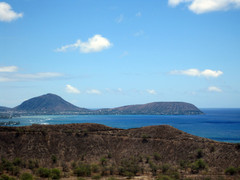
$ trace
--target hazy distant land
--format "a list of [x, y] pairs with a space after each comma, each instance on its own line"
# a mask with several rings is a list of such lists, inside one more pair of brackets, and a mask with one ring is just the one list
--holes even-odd
[[197, 107], [192, 104], [183, 102], [157, 102], [145, 104], [137, 105], [131, 105], [115, 108], [107, 108], [95, 110], [91, 110], [86, 108], [81, 108], [74, 105], [66, 101], [60, 97], [56, 95], [52, 94], [48, 94], [37, 97], [35, 97], [25, 101], [19, 105], [14, 108], [0, 107], [0, 112], [2, 112], [2, 116], [6, 117], [6, 113], [20, 114], [27, 115], [33, 115], [38, 114], [36, 115], [55, 114], [76, 114], [99, 115], [144, 115], [193, 115], [204, 114]]

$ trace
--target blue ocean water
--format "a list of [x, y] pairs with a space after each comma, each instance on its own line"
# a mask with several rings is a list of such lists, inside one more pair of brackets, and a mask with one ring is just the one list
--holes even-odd
[[[240, 143], [240, 109], [201, 109], [206, 115], [58, 115], [36, 116], [24, 116], [16, 118], [10, 119], [13, 121], [19, 121], [21, 122], [20, 126], [35, 124], [58, 124], [81, 123], [97, 123], [107, 125], [107, 126], [125, 129], [134, 128], [153, 125], [160, 125], [167, 124], [186, 132], [195, 135], [212, 139], [218, 141]], [[0, 122], [7, 120], [0, 119]]]

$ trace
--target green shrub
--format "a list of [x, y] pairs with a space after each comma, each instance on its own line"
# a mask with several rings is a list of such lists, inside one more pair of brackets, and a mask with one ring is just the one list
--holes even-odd
[[199, 159], [203, 157], [203, 153], [202, 149], [198, 149], [197, 152], [197, 158]]
[[157, 177], [156, 180], [174, 180], [169, 176], [165, 175], [161, 175]]
[[94, 179], [98, 180], [101, 179], [101, 175], [95, 175], [91, 178]]
[[78, 177], [77, 180], [86, 180], [84, 178], [80, 177]]
[[32, 174], [28, 173], [24, 173], [20, 176], [20, 180], [33, 180], [33, 178]]
[[49, 178], [51, 174], [51, 170], [47, 168], [39, 168], [37, 171], [37, 173], [40, 177], [45, 178]]
[[200, 159], [198, 160], [192, 164], [191, 168], [193, 173], [197, 173], [201, 170], [206, 169], [207, 166], [204, 160]]
[[124, 176], [125, 176], [129, 179], [131, 179], [134, 175], [134, 173], [127, 171], [125, 173], [124, 171]]
[[13, 170], [14, 165], [9, 161], [5, 160], [4, 159], [2, 163], [3, 169], [4, 170], [6, 170], [8, 172], [12, 172]]
[[37, 160], [33, 160], [32, 159], [28, 160], [28, 168], [32, 170], [39, 167], [39, 164]]
[[13, 166], [12, 173], [12, 175], [17, 176], [20, 174], [20, 168], [17, 166]]
[[171, 177], [171, 178], [175, 180], [180, 179], [180, 174], [177, 169], [173, 168], [172, 168], [168, 170], [167, 175]]
[[106, 180], [118, 180], [114, 177], [110, 177]]
[[188, 167], [188, 162], [184, 160], [181, 160], [180, 162], [180, 166], [183, 170], [184, 169]]
[[109, 152], [107, 157], [110, 159], [112, 158], [112, 154], [110, 153]]
[[99, 171], [99, 166], [96, 164], [92, 164], [91, 167], [93, 173], [98, 173]]
[[74, 174], [78, 176], [91, 176], [91, 166], [87, 164], [80, 164], [80, 166], [74, 169]]
[[150, 159], [150, 156], [147, 156], [146, 159], [146, 163], [149, 163]]
[[17, 180], [13, 177], [8, 176], [4, 174], [0, 176], [0, 180]]
[[55, 164], [57, 162], [57, 158], [56, 155], [52, 155], [51, 158], [53, 164]]
[[121, 161], [121, 166], [123, 175], [129, 172], [130, 172], [130, 174], [136, 175], [140, 170], [140, 168], [138, 164], [138, 160], [134, 157], [133, 157], [129, 159], [125, 159]]
[[231, 166], [229, 167], [225, 170], [225, 174], [230, 175], [235, 175], [237, 172], [237, 168]]
[[150, 165], [151, 171], [153, 176], [157, 176], [156, 175], [158, 169], [157, 165], [151, 162]]
[[21, 166], [22, 164], [22, 160], [20, 158], [16, 158], [13, 160], [13, 164], [16, 166]]
[[4, 174], [0, 176], [0, 180], [10, 180], [10, 177]]
[[51, 170], [51, 175], [52, 179], [60, 179], [61, 175], [61, 171], [59, 169], [55, 168]]
[[154, 155], [154, 159], [157, 161], [159, 161], [161, 158], [160, 154], [155, 152]]
[[104, 166], [107, 164], [107, 159], [105, 157], [101, 157], [100, 160], [101, 165]]
[[163, 164], [161, 170], [162, 168], [162, 173], [164, 174], [169, 170], [170, 166], [169, 164]]
[[147, 143], [148, 141], [149, 136], [145, 134], [143, 134], [142, 137], [142, 143]]
[[71, 167], [72, 165], [73, 170], [74, 169], [77, 167], [77, 163], [76, 162], [72, 162]]

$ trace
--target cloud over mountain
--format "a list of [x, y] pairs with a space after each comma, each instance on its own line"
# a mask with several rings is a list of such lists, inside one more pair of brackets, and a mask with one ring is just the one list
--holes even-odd
[[76, 88], [68, 84], [68, 86], [67, 84], [65, 90], [66, 88], [66, 92], [75, 94], [79, 94], [80, 92], [81, 91]]

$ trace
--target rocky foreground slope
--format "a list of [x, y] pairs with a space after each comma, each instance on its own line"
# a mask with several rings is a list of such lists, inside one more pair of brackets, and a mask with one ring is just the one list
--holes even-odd
[[[191, 135], [167, 125], [153, 126], [126, 130], [113, 128], [98, 124], [69, 124], [65, 125], [35, 125], [24, 127], [0, 127], [0, 156], [10, 160], [18, 157], [24, 160], [33, 160], [38, 162], [39, 166], [52, 167], [53, 155], [57, 160], [57, 167], [65, 166], [70, 168], [73, 163], [82, 163], [105, 165], [105, 167], [114, 167], [114, 173], [120, 173], [119, 167], [124, 166], [124, 161], [134, 163], [141, 168], [137, 173], [155, 172], [154, 167], [156, 168], [156, 172], [163, 171], [158, 169], [157, 167], [164, 167], [166, 164], [174, 169], [182, 169], [178, 172], [185, 174], [198, 173], [202, 171], [206, 174], [224, 174], [224, 170], [230, 166], [236, 167], [240, 166], [240, 146], [235, 144], [219, 142]], [[196, 165], [200, 161], [204, 162], [204, 167]]]

